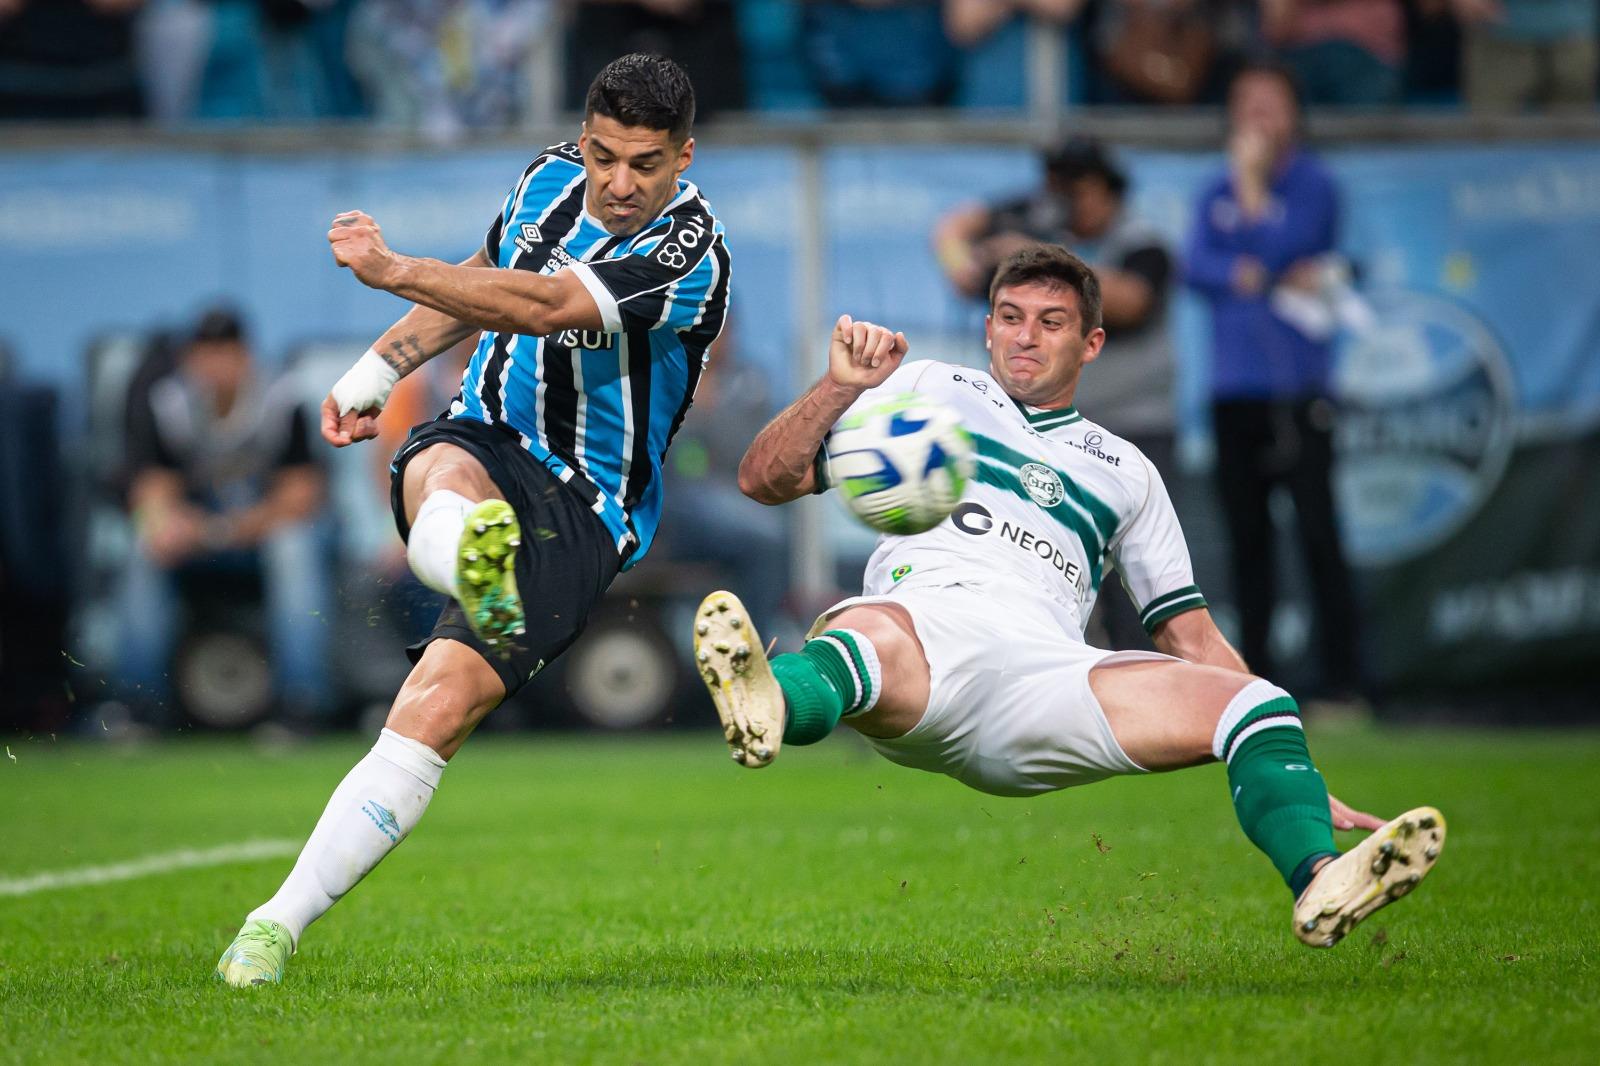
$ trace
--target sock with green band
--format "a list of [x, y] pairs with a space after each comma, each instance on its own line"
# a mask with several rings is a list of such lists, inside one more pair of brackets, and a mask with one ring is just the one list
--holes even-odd
[[834, 730], [841, 718], [863, 713], [875, 705], [881, 683], [881, 670], [873, 644], [861, 633], [851, 630], [830, 630], [807, 642], [800, 652], [776, 656], [770, 666], [784, 694], [788, 713], [783, 739], [786, 744], [804, 745], [818, 742]]
[[1229, 783], [1238, 819], [1248, 838], [1267, 855], [1297, 898], [1304, 889], [1315, 860], [1325, 855], [1337, 855], [1325, 783], [1310, 758], [1296, 702], [1282, 689], [1258, 678], [1236, 694], [1220, 718], [1213, 740], [1214, 755], [1227, 764]]

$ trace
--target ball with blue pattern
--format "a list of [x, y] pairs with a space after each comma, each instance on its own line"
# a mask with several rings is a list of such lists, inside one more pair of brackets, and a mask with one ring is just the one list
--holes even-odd
[[975, 469], [975, 447], [954, 409], [936, 398], [908, 393], [876, 400], [847, 414], [834, 428], [825, 444], [828, 485], [837, 489], [850, 512], [869, 527], [887, 534], [910, 535], [930, 529], [945, 519], [957, 505]]

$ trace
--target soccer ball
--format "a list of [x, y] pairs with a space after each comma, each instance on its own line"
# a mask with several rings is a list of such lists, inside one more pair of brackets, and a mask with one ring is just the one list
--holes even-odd
[[826, 442], [828, 484], [838, 489], [849, 510], [861, 521], [880, 532], [902, 535], [920, 533], [938, 524], [954, 509], [975, 469], [975, 446], [952, 407], [935, 399], [908, 393], [881, 400], [840, 420]]

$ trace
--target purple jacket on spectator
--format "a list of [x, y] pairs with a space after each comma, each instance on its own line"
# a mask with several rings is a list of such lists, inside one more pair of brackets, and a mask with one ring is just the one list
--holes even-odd
[[[1297, 261], [1329, 253], [1335, 246], [1338, 222], [1338, 196], [1331, 173], [1312, 155], [1297, 149], [1279, 170], [1271, 185], [1269, 209], [1259, 219], [1245, 221], [1235, 199], [1229, 174], [1210, 183], [1199, 200], [1185, 258], [1185, 280], [1210, 302], [1213, 314], [1212, 398], [1217, 399], [1291, 399], [1326, 394], [1332, 345], [1325, 341], [1313, 340], [1275, 314], [1270, 305], [1271, 290], [1284, 272]], [[1232, 284], [1236, 263], [1245, 255], [1262, 262], [1269, 276], [1265, 292], [1248, 296], [1237, 293]]]

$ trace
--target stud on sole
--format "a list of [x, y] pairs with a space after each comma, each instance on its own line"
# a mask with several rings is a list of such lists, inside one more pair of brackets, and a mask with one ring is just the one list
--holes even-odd
[[760, 641], [743, 605], [729, 592], [716, 592], [706, 598], [698, 609], [695, 627], [695, 655], [699, 670], [721, 721], [732, 759], [744, 767], [759, 768], [770, 764], [779, 753], [785, 713], [783, 696], [766, 657], [752, 653]]
[[1447, 826], [1442, 815], [1434, 808], [1423, 806], [1391, 820], [1351, 850], [1323, 866], [1294, 906], [1295, 935], [1310, 947], [1331, 947], [1378, 909], [1410, 893], [1429, 872], [1442, 851]]

